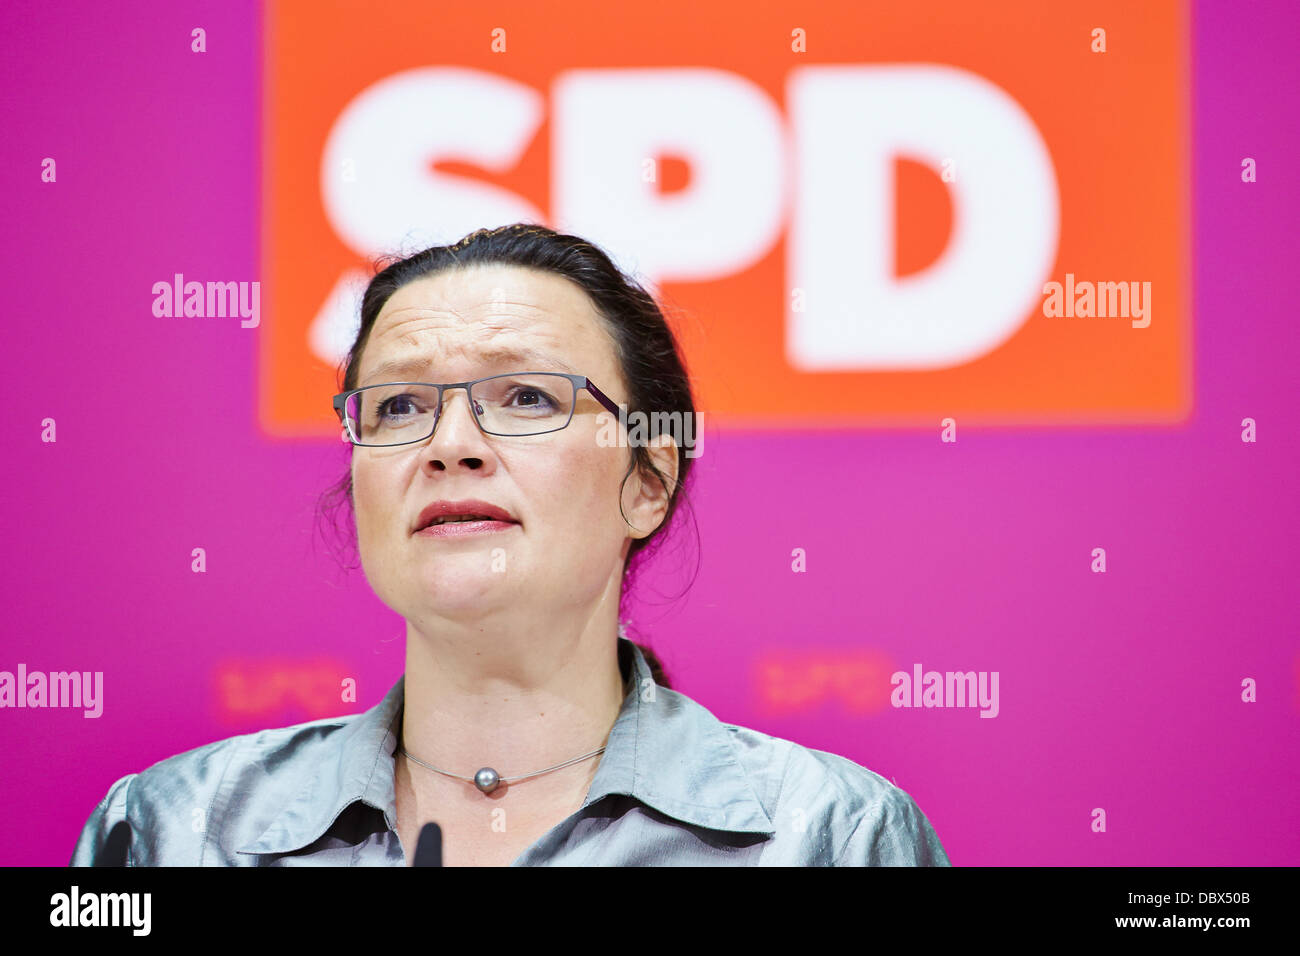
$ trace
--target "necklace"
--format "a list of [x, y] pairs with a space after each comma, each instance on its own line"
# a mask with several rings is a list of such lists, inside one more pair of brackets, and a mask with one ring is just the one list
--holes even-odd
[[[414, 757], [399, 743], [398, 750], [410, 760], [427, 769], [458, 779], [473, 782], [478, 789], [485, 794], [494, 791], [502, 783], [508, 784], [556, 770], [604, 752], [604, 746], [593, 751], [544, 770], [511, 778], [502, 778], [494, 768], [484, 766], [472, 777], [455, 774], [437, 768]], [[623, 681], [624, 698], [627, 694], [630, 678]], [[623, 625], [620, 621], [619, 637], [624, 637]]]
[[511, 778], [502, 778], [496, 770], [490, 767], [481, 768], [472, 778], [453, 774], [435, 767], [416, 758], [399, 745], [398, 750], [410, 760], [430, 770], [459, 779], [473, 782], [480, 791], [486, 794], [496, 789], [501, 782], [510, 783], [556, 770], [603, 752], [607, 748], [603, 747], [544, 770]]

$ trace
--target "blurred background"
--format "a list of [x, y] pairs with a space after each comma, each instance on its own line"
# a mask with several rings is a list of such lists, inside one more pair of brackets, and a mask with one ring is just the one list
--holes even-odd
[[[729, 722], [853, 758], [913, 795], [956, 865], [1282, 865], [1300, 860], [1295, 466], [1298, 338], [1284, 282], [1295, 266], [1298, 8], [1288, 3], [914, 3], [891, 9], [848, 2], [598, 4], [359, 2], [11, 3], [4, 4], [4, 298], [12, 380], [4, 418], [3, 593], [0, 706], [0, 864], [65, 865], [84, 821], [116, 778], [222, 737], [370, 708], [403, 672], [405, 622], [376, 598], [320, 503], [349, 465], [330, 403], [374, 256], [452, 241], [476, 228], [532, 220], [591, 239], [659, 295], [678, 333], [704, 415], [692, 513], [644, 572], [623, 612], [630, 636], [658, 652], [675, 687]], [[894, 706], [892, 674], [996, 672], [997, 707]], [[20, 671], [102, 673], [102, 710], [15, 706]], [[248, 309], [239, 315], [169, 314], [159, 303], [189, 283], [238, 283]], [[343, 679], [356, 679], [358, 700], [341, 702]]]

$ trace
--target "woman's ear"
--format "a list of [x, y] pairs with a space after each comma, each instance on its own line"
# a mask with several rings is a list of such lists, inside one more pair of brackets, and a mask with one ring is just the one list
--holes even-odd
[[628, 522], [634, 531], [633, 537], [639, 538], [646, 537], [659, 527], [667, 514], [672, 495], [676, 487], [679, 457], [677, 445], [670, 434], [660, 434], [648, 442], [646, 451], [664, 478], [663, 483], [645, 468], [638, 469], [634, 474], [635, 482], [632, 507], [628, 511]]

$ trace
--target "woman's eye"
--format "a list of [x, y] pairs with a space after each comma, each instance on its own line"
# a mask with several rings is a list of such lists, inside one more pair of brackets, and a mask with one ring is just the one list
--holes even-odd
[[[544, 402], [551, 405], [549, 397], [542, 391], [535, 389], [524, 389], [516, 393], [515, 398], [527, 396], [521, 405], [527, 407], [534, 407]], [[536, 395], [536, 398], [531, 398]]]
[[393, 398], [388, 399], [381, 403], [379, 413], [381, 416], [389, 414], [402, 414], [401, 410], [394, 410], [394, 406], [407, 406], [411, 404], [409, 396], [398, 396]]

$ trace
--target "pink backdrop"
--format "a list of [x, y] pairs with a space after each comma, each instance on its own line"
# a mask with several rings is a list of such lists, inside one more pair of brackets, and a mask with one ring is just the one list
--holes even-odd
[[[685, 598], [633, 609], [636, 631], [661, 653], [677, 687], [726, 720], [847, 756], [894, 780], [917, 799], [956, 864], [1271, 865], [1300, 863], [1300, 661], [1296, 641], [1295, 387], [1300, 359], [1294, 304], [1282, 287], [1296, 263], [1296, 5], [1199, 4], [1193, 8], [1194, 415], [1184, 427], [965, 429], [956, 447], [908, 430], [709, 434], [696, 497], [702, 568]], [[346, 450], [338, 442], [269, 440], [255, 424], [256, 336], [233, 321], [167, 322], [151, 317], [151, 283], [179, 271], [201, 278], [259, 275], [259, 7], [247, 2], [200, 5], [212, 44], [204, 72], [193, 69], [185, 43], [194, 13], [175, 4], [57, 6], [12, 0], [0, 12], [6, 49], [4, 294], [11, 415], [4, 416], [4, 669], [103, 671], [104, 715], [88, 720], [77, 710], [1, 710], [0, 863], [64, 865], [85, 819], [115, 778], [219, 737], [346, 711], [269, 690], [256, 712], [232, 712], [220, 684], [234, 675], [256, 688], [279, 658], [302, 674], [343, 672], [359, 679], [359, 709], [375, 704], [403, 668], [404, 624], [313, 535], [315, 497], [346, 470]], [[829, 694], [818, 706], [777, 715], [762, 706], [760, 659], [813, 650], [876, 652], [900, 666], [1000, 672], [1000, 714], [989, 720], [970, 709], [848, 711]], [[672, 596], [682, 581], [663, 565], [648, 586]], [[1245, 188], [1238, 176], [1242, 155], [1258, 159], [1260, 182]], [[42, 157], [59, 157], [57, 188], [39, 182]], [[807, 548], [811, 574], [790, 573], [790, 547]], [[1087, 552], [1106, 546], [1109, 573], [1088, 573]], [[1257, 444], [1238, 440], [1243, 417], [1260, 423]], [[192, 547], [207, 548], [207, 574], [190, 572]], [[1107, 833], [1090, 831], [1091, 808], [1107, 808]], [[1258, 703], [1240, 701], [1244, 677], [1258, 681]], [[42, 443], [40, 421], [56, 419], [58, 443]], [[853, 518], [824, 518], [829, 502]]]

